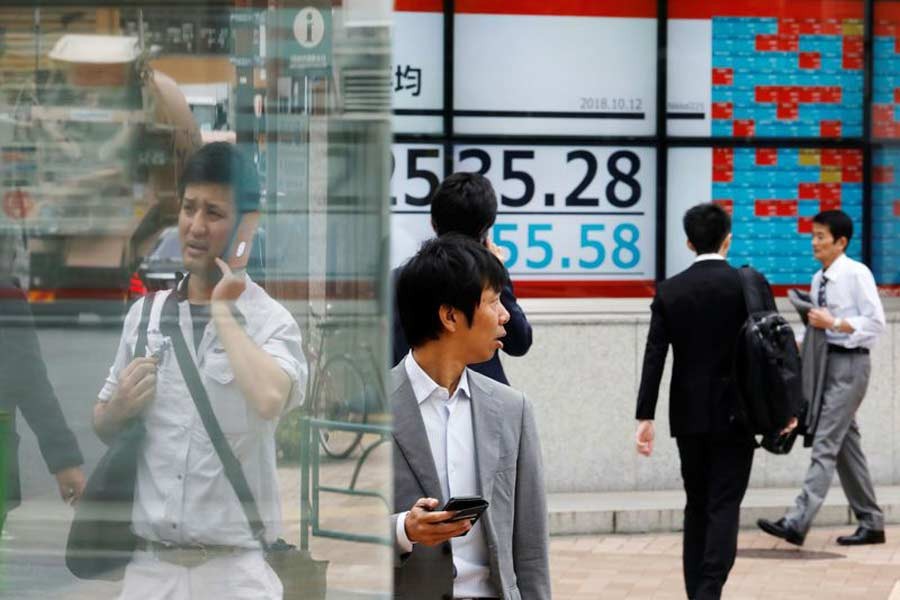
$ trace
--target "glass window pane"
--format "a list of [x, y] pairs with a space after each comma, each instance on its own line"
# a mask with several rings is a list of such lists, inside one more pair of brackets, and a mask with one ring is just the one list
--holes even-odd
[[897, 30], [900, 25], [900, 5], [894, 2], [876, 1], [874, 5], [875, 17], [873, 40], [874, 68], [872, 109], [872, 138], [900, 138], [900, 116], [897, 112], [900, 104], [900, 55], [898, 57]]
[[454, 74], [455, 132], [475, 134], [620, 135], [651, 135], [655, 132], [656, 64], [656, 2], [644, 0], [625, 3], [605, 0], [597, 2], [509, 2], [493, 0], [468, 0], [456, 2]]
[[439, 183], [444, 177], [443, 145], [434, 144], [393, 144], [392, 151], [391, 204], [391, 268], [396, 268], [415, 254], [422, 242], [434, 236], [430, 222], [430, 200]]
[[667, 274], [671, 276], [689, 266], [693, 256], [686, 246], [680, 219], [687, 209], [701, 202], [717, 202], [731, 212], [733, 220], [733, 240], [728, 259], [735, 266], [748, 264], [761, 271], [774, 286], [808, 286], [812, 276], [820, 267], [812, 256], [810, 236], [813, 216], [823, 210], [839, 209], [848, 213], [854, 223], [855, 234], [848, 249], [849, 256], [861, 261], [862, 246], [862, 152], [853, 149], [745, 148], [679, 148], [670, 150], [668, 172], [669, 199], [667, 205]]
[[439, 0], [397, 0], [393, 17], [393, 36], [392, 83], [394, 110], [394, 132], [399, 134], [412, 133], [441, 133], [443, 129], [444, 83], [444, 32], [443, 3]]
[[[0, 596], [15, 598], [146, 598], [149, 589], [165, 589], [171, 597], [274, 598], [390, 597], [393, 553], [390, 543], [390, 417], [383, 385], [386, 344], [391, 67], [389, 3], [351, 2], [312, 2], [293, 8], [235, 9], [232, 2], [157, 3], [136, 8], [133, 3], [3, 7], [0, 11], [0, 393], [0, 466], [5, 456], [9, 474], [0, 471]], [[87, 577], [66, 559], [96, 555], [97, 541], [72, 555], [65, 551], [74, 498], [109, 450], [131, 431], [137, 436], [131, 460], [114, 478], [135, 495], [115, 502], [82, 497], [78, 510], [91, 510], [137, 536], [123, 579]], [[315, 562], [296, 553], [288, 571], [275, 570], [262, 556], [260, 537], [273, 547], [279, 537], [307, 551]], [[222, 435], [207, 430], [193, 396], [205, 396]], [[222, 467], [233, 459], [245, 478], [252, 502]], [[6, 408], [20, 416], [7, 433]]]
[[673, 2], [669, 3], [668, 42], [668, 128], [670, 135], [728, 137], [860, 137], [862, 133], [863, 49], [863, 2], [815, 2], [803, 0], [787, 3], [773, 1], [732, 3], [727, 6], [714, 2]]
[[[491, 180], [498, 197], [498, 217], [490, 234], [492, 241], [506, 251], [506, 264], [520, 296], [602, 296], [647, 295], [655, 275], [655, 152], [650, 148], [630, 147], [498, 145], [456, 146], [454, 171], [481, 171]], [[441, 171], [440, 146], [394, 145], [395, 165], [392, 193], [396, 199], [392, 217], [392, 264], [399, 264], [413, 254], [421, 241], [432, 236], [426, 193]]]
[[900, 149], [879, 149], [873, 152], [872, 229], [872, 269], [878, 285], [900, 286], [900, 180]]

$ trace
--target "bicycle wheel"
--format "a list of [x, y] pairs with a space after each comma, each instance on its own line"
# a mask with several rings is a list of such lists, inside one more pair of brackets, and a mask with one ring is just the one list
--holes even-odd
[[[315, 408], [316, 418], [350, 424], [364, 424], [367, 419], [367, 385], [360, 371], [347, 356], [341, 355], [328, 360], [320, 372], [320, 378]], [[318, 428], [319, 440], [326, 454], [334, 458], [346, 458], [356, 449], [363, 435], [362, 431], [347, 431], [338, 429]]]

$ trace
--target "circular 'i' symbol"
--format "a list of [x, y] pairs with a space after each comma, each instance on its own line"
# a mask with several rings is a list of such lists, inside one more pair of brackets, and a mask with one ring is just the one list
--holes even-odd
[[322, 13], [317, 9], [313, 7], [306, 7], [298, 12], [293, 23], [293, 31], [295, 38], [300, 45], [305, 48], [313, 48], [317, 46], [321, 43], [325, 33], [325, 22]]

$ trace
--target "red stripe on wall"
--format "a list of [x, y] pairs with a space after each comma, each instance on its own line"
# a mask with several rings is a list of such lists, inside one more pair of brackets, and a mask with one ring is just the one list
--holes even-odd
[[461, 14], [537, 15], [544, 16], [624, 17], [629, 18], [656, 18], [656, 0], [630, 0], [626, 2], [618, 0], [456, 0], [456, 13]]
[[895, 23], [900, 22], [900, 3], [887, 1], [876, 1], [874, 7], [874, 19], [877, 25], [880, 20], [889, 21]]
[[879, 294], [883, 297], [900, 297], [900, 285], [878, 285]]
[[592, 281], [588, 280], [580, 281], [552, 281], [548, 280], [540, 281], [521, 280], [513, 282], [515, 294], [520, 298], [569, 298], [592, 297], [622, 298], [635, 297], [652, 297], [655, 293], [655, 284], [654, 280], [602, 281]]
[[862, 0], [733, 0], [727, 3], [713, 0], [682, 0], [669, 5], [669, 18], [686, 19], [709, 19], [714, 16], [783, 17], [799, 18], [836, 19], [856, 18], [862, 19], [864, 15], [864, 5]]
[[[520, 298], [628, 298], [653, 297], [655, 293], [655, 283], [651, 280], [645, 281], [520, 281], [514, 282], [514, 292]], [[804, 290], [809, 290], [809, 280], [793, 284], [771, 285], [774, 295], [778, 297], [785, 297], [789, 289], [796, 288]], [[877, 285], [881, 296], [900, 296], [900, 285]]]
[[394, 5], [394, 10], [401, 12], [443, 12], [443, 0], [395, 0]]

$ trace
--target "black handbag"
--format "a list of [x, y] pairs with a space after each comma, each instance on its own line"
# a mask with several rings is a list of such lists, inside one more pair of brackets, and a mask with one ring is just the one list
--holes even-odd
[[789, 454], [799, 433], [799, 426], [788, 433], [784, 434], [777, 433], [764, 435], [760, 443], [761, 447], [771, 453], [779, 455], [784, 455]]
[[302, 550], [280, 538], [273, 544], [267, 543], [264, 536], [264, 527], [258, 510], [258, 506], [239, 462], [223, 433], [211, 406], [208, 395], [196, 366], [191, 356], [177, 320], [177, 303], [173, 293], [167, 299], [163, 309], [163, 317], [174, 316], [162, 320], [163, 333], [172, 339], [173, 349], [184, 379], [213, 446], [223, 465], [225, 474], [240, 501], [254, 538], [261, 544], [267, 562], [281, 580], [284, 590], [283, 599], [325, 600], [327, 585], [326, 576], [328, 561], [314, 560], [308, 550]]
[[[77, 578], [86, 579], [121, 580], [137, 543], [137, 538], [131, 528], [138, 455], [146, 432], [142, 420], [135, 419], [128, 422], [116, 436], [88, 479], [84, 492], [76, 506], [67, 541], [65, 558], [66, 566]], [[145, 356], [148, 321], [155, 294], [150, 294], [144, 299], [134, 356]]]

